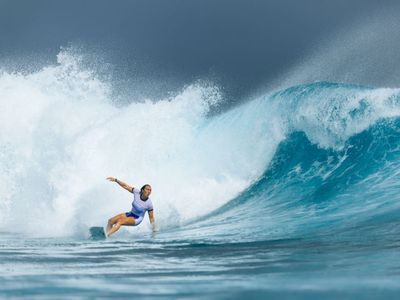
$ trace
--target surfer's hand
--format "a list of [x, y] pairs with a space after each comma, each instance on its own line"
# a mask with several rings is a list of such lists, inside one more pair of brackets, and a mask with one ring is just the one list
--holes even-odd
[[115, 178], [113, 177], [107, 177], [106, 179], [110, 181], [115, 182]]

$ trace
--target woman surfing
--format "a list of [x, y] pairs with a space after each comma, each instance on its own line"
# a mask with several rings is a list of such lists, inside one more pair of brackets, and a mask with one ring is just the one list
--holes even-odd
[[106, 235], [107, 237], [119, 230], [122, 225], [129, 226], [135, 226], [139, 225], [142, 221], [147, 210], [149, 219], [154, 231], [155, 225], [153, 209], [153, 205], [149, 196], [151, 193], [151, 186], [148, 184], [143, 185], [140, 190], [129, 185], [113, 177], [107, 177], [107, 180], [118, 183], [121, 187], [133, 194], [133, 198], [131, 211], [124, 213], [119, 214], [109, 219], [106, 230]]

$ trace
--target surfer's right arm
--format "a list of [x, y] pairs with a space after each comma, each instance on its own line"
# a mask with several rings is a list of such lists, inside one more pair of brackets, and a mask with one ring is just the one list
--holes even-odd
[[129, 185], [124, 182], [121, 181], [116, 178], [112, 177], [107, 177], [107, 180], [114, 182], [116, 182], [122, 187], [131, 193], [133, 193], [133, 187]]

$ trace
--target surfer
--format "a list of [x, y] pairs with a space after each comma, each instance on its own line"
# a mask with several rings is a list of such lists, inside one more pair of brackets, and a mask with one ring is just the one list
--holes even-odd
[[139, 225], [142, 221], [147, 210], [149, 218], [152, 227], [155, 231], [155, 224], [154, 219], [153, 206], [151, 200], [149, 196], [151, 193], [151, 186], [148, 184], [143, 185], [140, 190], [129, 185], [113, 177], [107, 177], [107, 180], [118, 183], [121, 187], [133, 194], [132, 208], [130, 212], [122, 213], [115, 216], [109, 219], [106, 230], [106, 235], [109, 236], [118, 230], [119, 230], [122, 225], [131, 226], [135, 226]]

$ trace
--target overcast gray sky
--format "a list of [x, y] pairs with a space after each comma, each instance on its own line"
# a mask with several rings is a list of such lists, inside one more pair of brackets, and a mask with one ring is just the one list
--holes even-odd
[[277, 75], [295, 65], [328, 35], [351, 26], [357, 20], [368, 22], [368, 18], [383, 9], [398, 9], [397, 1], [345, 0], [246, 0], [242, 1], [228, 0], [205, 0], [201, 1], [181, 0], [114, 1], [102, 0], [57, 1], [53, 0], [22, 1], [18, 0], [0, 0], [0, 64], [16, 62], [26, 65], [55, 61], [61, 46], [80, 45], [89, 51], [98, 51], [103, 58], [114, 66], [114, 71], [120, 74], [122, 81], [155, 81], [153, 88], [148, 93], [163, 94], [199, 78], [210, 78], [221, 84], [228, 95], [237, 101], [273, 80]]

